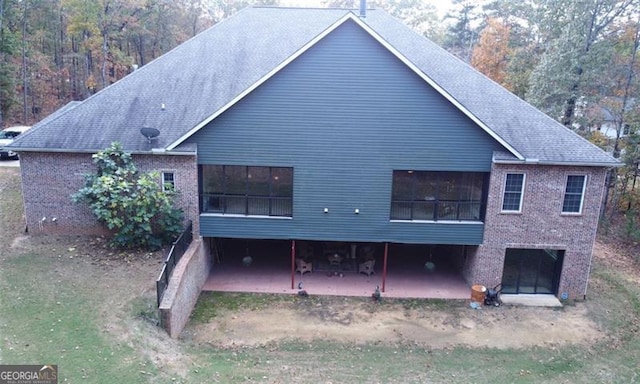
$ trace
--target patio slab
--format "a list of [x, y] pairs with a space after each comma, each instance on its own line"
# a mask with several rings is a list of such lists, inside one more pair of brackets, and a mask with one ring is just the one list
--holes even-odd
[[501, 294], [500, 297], [503, 303], [509, 305], [535, 306], [542, 307], [563, 307], [560, 301], [555, 295], [537, 294]]
[[[305, 291], [312, 295], [352, 296], [367, 297], [371, 295], [378, 285], [382, 290], [382, 276], [377, 273], [370, 276], [353, 272], [338, 274], [327, 272], [317, 272], [307, 273], [302, 276], [298, 273], [294, 275], [293, 288], [291, 290], [291, 275], [289, 271], [246, 268], [224, 268], [218, 267], [213, 270], [203, 288], [204, 291], [241, 292], [274, 293], [297, 294], [300, 282]], [[450, 273], [403, 273], [401, 274], [388, 274], [385, 283], [383, 297], [399, 298], [470, 299], [470, 288], [460, 274]]]

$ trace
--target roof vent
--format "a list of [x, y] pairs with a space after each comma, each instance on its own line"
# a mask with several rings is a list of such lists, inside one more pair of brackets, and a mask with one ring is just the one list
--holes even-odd
[[361, 18], [365, 18], [366, 16], [367, 5], [367, 1], [365, 0], [360, 0], [360, 10], [359, 15]]
[[146, 137], [149, 143], [151, 143], [153, 139], [157, 138], [159, 136], [160, 132], [158, 129], [149, 127], [144, 127], [140, 129], [140, 133], [145, 137]]

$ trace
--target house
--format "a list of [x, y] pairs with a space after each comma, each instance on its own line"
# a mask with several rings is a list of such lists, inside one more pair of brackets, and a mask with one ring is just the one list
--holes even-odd
[[[290, 245], [305, 243], [311, 253], [353, 258], [370, 248], [380, 271], [399, 258], [419, 268], [448, 263], [470, 284], [503, 285], [503, 292], [552, 294], [564, 298], [583, 298], [586, 292], [606, 171], [619, 165], [616, 160], [379, 9], [313, 9], [252, 7], [239, 12], [80, 103], [67, 106], [34, 127], [11, 146], [20, 154], [27, 227], [46, 232], [89, 232], [102, 230], [87, 207], [73, 203], [69, 196], [83, 185], [83, 174], [94, 171], [91, 155], [118, 140], [142, 170], [160, 170], [163, 183], [172, 183], [180, 193], [178, 203], [193, 222], [195, 233], [218, 247], [241, 248], [251, 240], [268, 240], [285, 253]], [[142, 128], [159, 135], [142, 135]]]
[[[632, 134], [631, 125], [622, 123], [622, 116], [620, 116], [623, 99], [616, 97], [605, 98], [601, 105], [597, 105], [587, 112], [586, 115], [590, 122], [589, 129], [592, 132], [599, 132], [607, 138], [610, 139], [622, 138]], [[627, 100], [627, 106], [624, 113], [630, 113], [636, 105], [635, 99]]]

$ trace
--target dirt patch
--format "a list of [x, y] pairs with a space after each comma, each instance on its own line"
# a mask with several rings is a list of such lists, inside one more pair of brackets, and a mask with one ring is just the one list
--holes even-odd
[[[454, 346], [501, 348], [525, 348], [535, 346], [553, 347], [571, 344], [588, 344], [602, 339], [608, 335], [588, 316], [590, 302], [578, 302], [559, 308], [547, 308], [514, 306], [490, 307], [474, 310], [465, 302], [446, 302], [433, 304], [428, 301], [420, 302], [384, 301], [381, 305], [362, 299], [332, 297], [298, 298], [292, 302], [275, 302], [267, 308], [258, 310], [252, 309], [222, 311], [211, 322], [189, 325], [182, 335], [186, 338], [224, 348], [247, 346], [257, 346], [291, 340], [304, 341], [323, 340], [358, 344], [379, 343], [393, 344], [406, 343], [429, 348], [448, 348]], [[594, 258], [614, 264], [615, 268], [627, 271], [626, 275], [638, 282], [637, 265], [632, 259], [605, 244], [595, 243]]]
[[605, 265], [620, 272], [623, 277], [630, 282], [640, 284], [640, 276], [638, 273], [639, 267], [637, 259], [637, 253], [633, 254], [635, 248], [629, 247], [625, 247], [624, 244], [618, 243], [611, 241], [606, 242], [601, 241], [597, 241], [594, 246], [594, 257]]
[[193, 324], [185, 330], [184, 336], [196, 341], [225, 348], [262, 345], [290, 340], [309, 342], [315, 340], [343, 342], [358, 344], [381, 343], [390, 344], [407, 343], [430, 348], [444, 348], [456, 346], [503, 348], [520, 348], [534, 346], [555, 346], [591, 342], [604, 336], [595, 323], [588, 319], [586, 305], [580, 303], [560, 309], [508, 306], [473, 309], [461, 302], [455, 302], [433, 305], [426, 301], [421, 305], [414, 301], [409, 309], [406, 302], [396, 301], [379, 304], [351, 298], [321, 297], [296, 300], [292, 302], [279, 302], [268, 308], [257, 310], [238, 310], [220, 313], [213, 321], [203, 324]]

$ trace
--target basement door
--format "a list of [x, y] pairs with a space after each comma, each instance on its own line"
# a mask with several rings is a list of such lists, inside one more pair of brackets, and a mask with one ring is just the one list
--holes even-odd
[[552, 294], [557, 295], [560, 276], [564, 255], [564, 250], [537, 249], [507, 249], [506, 251], [502, 283], [502, 293], [511, 294]]

